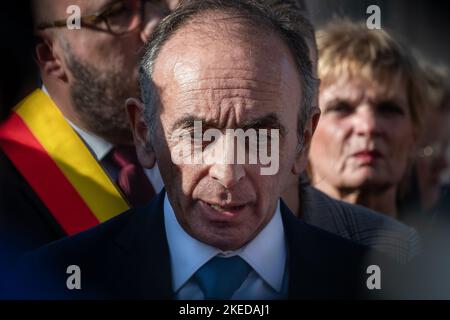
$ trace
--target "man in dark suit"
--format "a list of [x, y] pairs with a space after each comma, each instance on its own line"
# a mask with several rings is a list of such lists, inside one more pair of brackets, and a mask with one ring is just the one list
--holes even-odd
[[[24, 298], [55, 299], [175, 299], [179, 296], [174, 290], [173, 265], [165, 227], [164, 214], [164, 200], [167, 196], [163, 191], [148, 205], [125, 213], [93, 229], [72, 237], [68, 240], [60, 240], [26, 256], [22, 262], [26, 272], [21, 274], [20, 283], [9, 296]], [[371, 293], [366, 286], [367, 280], [371, 275], [366, 272], [368, 265], [377, 264], [382, 271], [383, 290], [387, 289], [387, 273], [382, 264], [385, 260], [372, 253], [363, 246], [308, 225], [293, 216], [287, 207], [282, 204], [281, 209], [282, 220], [287, 246], [286, 270], [288, 274], [282, 287], [285, 292], [277, 297], [290, 299], [361, 298], [371, 297]], [[80, 289], [69, 290], [66, 283], [71, 282], [72, 272], [66, 272], [72, 264], [80, 268]], [[184, 299], [198, 298], [194, 296], [185, 296]], [[269, 265], [274, 261], [264, 261]]]
[[[7, 246], [12, 258], [24, 251], [32, 250], [57, 239], [85, 230], [122, 212], [144, 199], [150, 199], [155, 193], [148, 188], [145, 196], [136, 191], [136, 176], [159, 192], [163, 186], [157, 168], [144, 172], [135, 158], [132, 137], [123, 104], [126, 98], [139, 93], [138, 82], [138, 53], [143, 47], [155, 26], [169, 11], [165, 1], [78, 1], [76, 6], [80, 11], [81, 29], [69, 29], [68, 9], [74, 10], [71, 1], [33, 0], [35, 44], [35, 59], [39, 68], [42, 86], [22, 101], [12, 112], [10, 118], [0, 125], [0, 232], [5, 241], [0, 240], [0, 247]], [[45, 137], [41, 132], [49, 127], [53, 131]], [[88, 19], [95, 13], [100, 16], [94, 20]], [[5, 261], [6, 256], [1, 255], [0, 260]]]
[[[363, 246], [310, 226], [295, 218], [280, 199], [284, 182], [291, 173], [299, 174], [305, 169], [306, 151], [321, 113], [313, 105], [317, 85], [307, 45], [297, 26], [282, 23], [271, 11], [253, 1], [231, 0], [193, 0], [185, 3], [158, 26], [141, 62], [141, 85], [143, 101], [128, 99], [127, 106], [139, 158], [144, 167], [152, 166], [151, 156], [156, 155], [166, 189], [147, 206], [131, 210], [91, 230], [52, 244], [26, 256], [22, 262], [26, 272], [18, 289], [27, 296], [46, 298], [137, 298], [160, 299], [275, 299], [298, 298], [345, 298], [365, 296], [370, 290], [381, 291], [379, 277], [383, 277], [383, 290], [390, 269], [383, 259]], [[239, 132], [249, 134], [236, 145], [235, 141], [242, 137]], [[257, 150], [259, 158], [255, 163], [250, 160]], [[261, 160], [269, 147], [271, 155]], [[304, 28], [313, 30], [305, 19]], [[246, 157], [238, 159], [243, 150]]]

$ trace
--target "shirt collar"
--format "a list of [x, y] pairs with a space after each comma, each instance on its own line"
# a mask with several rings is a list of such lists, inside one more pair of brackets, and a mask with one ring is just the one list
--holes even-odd
[[283, 278], [285, 273], [286, 257], [287, 250], [285, 241], [284, 230], [280, 208], [280, 201], [278, 201], [275, 213], [270, 221], [251, 242], [244, 246], [239, 254], [246, 262], [250, 264], [260, 277], [266, 281], [272, 288], [278, 292], [281, 292], [283, 284]]
[[284, 237], [284, 229], [282, 223], [279, 200], [274, 215], [270, 221], [254, 239], [242, 248], [233, 252], [224, 252], [218, 249], [208, 245], [192, 237], [182, 228], [177, 219], [166, 193], [164, 201], [164, 213], [165, 227], [171, 259], [171, 266], [174, 292], [177, 292], [195, 273], [199, 268], [215, 256], [219, 254], [226, 256], [238, 255], [246, 261], [260, 277], [272, 287], [276, 292], [281, 292], [285, 270], [286, 258], [286, 245]]
[[94, 154], [96, 158], [99, 162], [103, 160], [106, 156], [113, 148], [113, 144], [110, 143], [103, 139], [98, 136], [88, 132], [78, 127], [70, 121], [66, 119], [73, 128], [81, 137], [85, 143], [91, 150]]
[[[86, 144], [94, 154], [97, 160], [98, 161], [102, 161], [106, 156], [113, 148], [112, 144], [103, 139], [98, 136], [88, 132], [80, 128], [74, 124], [66, 118], [66, 120], [71, 126], [80, 136]], [[42, 87], [42, 91], [50, 97], [49, 93], [44, 84]]]

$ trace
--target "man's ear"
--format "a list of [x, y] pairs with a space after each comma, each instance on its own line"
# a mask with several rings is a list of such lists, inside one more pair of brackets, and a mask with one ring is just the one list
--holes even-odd
[[315, 131], [319, 121], [321, 112], [318, 107], [314, 107], [312, 111], [312, 115], [304, 128], [303, 135], [300, 140], [296, 156], [296, 159], [292, 168], [292, 172], [294, 175], [298, 175], [302, 173], [305, 169], [307, 165], [308, 159], [309, 150], [313, 135]]
[[139, 100], [135, 98], [130, 98], [126, 100], [126, 107], [131, 129], [133, 136], [138, 158], [143, 167], [148, 168], [154, 167], [156, 160], [155, 154], [152, 146], [149, 140], [149, 130], [144, 117], [144, 104]]
[[40, 32], [36, 35], [39, 40], [35, 47], [36, 59], [38, 65], [42, 73], [50, 77], [56, 78], [65, 82], [69, 81], [68, 80], [67, 74], [56, 44], [53, 38], [45, 32]]

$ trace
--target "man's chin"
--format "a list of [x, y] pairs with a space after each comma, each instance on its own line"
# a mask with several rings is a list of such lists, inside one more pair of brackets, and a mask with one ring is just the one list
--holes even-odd
[[231, 232], [229, 233], [221, 231], [215, 232], [215, 229], [212, 229], [210, 233], [204, 236], [199, 240], [211, 246], [219, 249], [223, 251], [232, 251], [237, 250], [244, 246], [248, 241], [241, 239], [242, 235], [237, 236], [235, 232]]

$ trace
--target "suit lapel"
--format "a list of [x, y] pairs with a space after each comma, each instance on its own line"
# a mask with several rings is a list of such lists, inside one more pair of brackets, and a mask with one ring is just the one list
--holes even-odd
[[[309, 225], [294, 216], [282, 202], [281, 209], [288, 247], [289, 285], [289, 299], [327, 299], [360, 298], [359, 294], [364, 293], [367, 275], [365, 271], [366, 265], [372, 264], [367, 259], [369, 252], [367, 248], [356, 243]], [[383, 262], [375, 256], [375, 261]]]
[[[146, 206], [135, 209], [130, 220], [124, 228], [116, 240], [111, 257], [111, 276], [114, 280], [114, 287], [112, 291], [118, 293], [116, 298], [151, 299], [174, 299], [170, 261], [170, 255], [165, 231], [163, 206], [165, 191], [162, 191], [153, 201]], [[329, 264], [337, 261], [329, 256], [335, 256], [333, 242], [340, 239], [339, 238], [306, 224], [292, 214], [285, 204], [281, 201], [281, 211], [288, 249], [288, 261], [289, 279], [288, 298], [293, 299], [311, 299], [335, 297], [340, 297], [343, 288], [349, 285], [345, 280], [345, 276], [339, 280], [334, 276], [329, 276], [333, 269]]]
[[304, 227], [303, 222], [296, 218], [281, 200], [281, 210], [288, 250], [289, 288], [288, 297], [296, 299], [307, 298], [311, 296], [311, 292], [316, 286], [313, 279], [315, 274], [321, 272], [322, 267], [316, 263], [315, 250], [312, 250], [314, 244], [308, 240], [310, 230]]
[[302, 198], [299, 200], [303, 203], [302, 208], [302, 220], [311, 225], [318, 226], [322, 229], [349, 239], [352, 238], [345, 225], [350, 225], [354, 223], [347, 214], [344, 214], [338, 202], [331, 199], [325, 194], [311, 186], [304, 186], [302, 192]]
[[126, 298], [153, 299], [173, 299], [174, 295], [172, 291], [172, 281], [169, 250], [165, 233], [163, 203], [165, 193], [164, 189], [160, 194], [155, 197], [153, 201], [146, 206], [135, 209], [133, 216], [128, 224], [120, 234], [117, 239], [115, 249], [118, 256], [119, 265], [115, 266], [116, 275], [126, 275], [126, 278], [118, 283], [118, 290], [123, 290]]
[[341, 251], [339, 246], [335, 246], [335, 242], [341, 239], [337, 237], [307, 224], [295, 217], [282, 201], [281, 209], [288, 248], [289, 286], [288, 295], [289, 299], [316, 299], [341, 298], [351, 296], [352, 284], [347, 281], [353, 277], [347, 278], [354, 272], [341, 267], [347, 263], [340, 260], [347, 260], [345, 255], [340, 256]]

